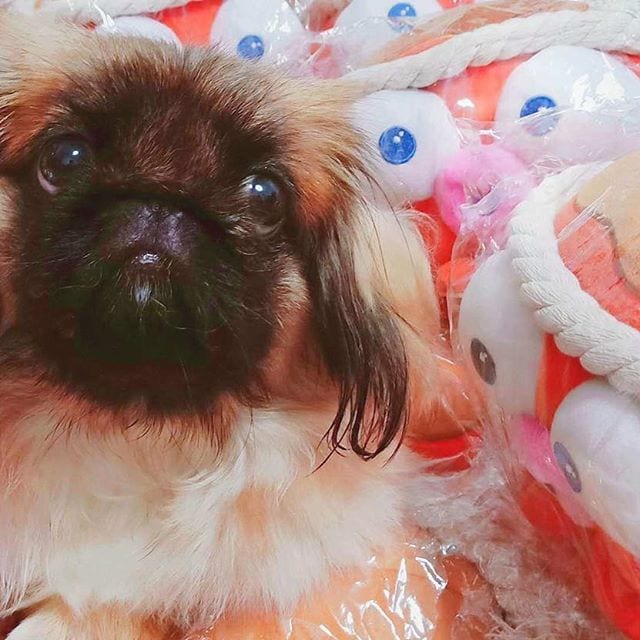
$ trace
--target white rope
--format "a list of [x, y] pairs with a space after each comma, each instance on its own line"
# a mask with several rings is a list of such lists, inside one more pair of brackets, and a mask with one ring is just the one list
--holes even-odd
[[2, 7], [25, 13], [30, 13], [36, 11], [53, 15], [81, 23], [86, 23], [94, 21], [99, 21], [105, 16], [113, 17], [154, 13], [176, 6], [185, 5], [190, 0], [44, 0], [40, 3], [35, 0], [9, 0], [2, 3]]
[[640, 332], [618, 320], [602, 308], [595, 299], [583, 290], [578, 280], [569, 270], [560, 256], [554, 228], [554, 220], [557, 213], [574, 195], [582, 184], [605, 167], [607, 163], [597, 163], [592, 165], [573, 167], [544, 181], [527, 200], [516, 208], [511, 224], [511, 233], [507, 250], [511, 252], [513, 268], [521, 281], [521, 291], [526, 301], [533, 307], [536, 320], [541, 328], [554, 336], [558, 348], [565, 354], [579, 358], [585, 369], [595, 375], [606, 377], [614, 388], [640, 399]]
[[[470, 66], [483, 66], [495, 61], [533, 53], [556, 44], [573, 44], [608, 51], [640, 53], [640, 0], [590, 0], [591, 9], [584, 11], [565, 10], [556, 12], [545, 12], [488, 25], [466, 33], [459, 34], [447, 41], [422, 53], [355, 71], [345, 76], [345, 80], [363, 83], [368, 91], [426, 87], [442, 79], [454, 77]], [[113, 17], [157, 12], [167, 8], [187, 4], [187, 0], [0, 0], [1, 5], [21, 12], [42, 11], [79, 22], [101, 21], [105, 15]]]
[[387, 89], [424, 88], [440, 80], [455, 77], [471, 66], [483, 66], [498, 60], [511, 59], [521, 55], [535, 53], [547, 47], [560, 44], [582, 46], [601, 50], [628, 53], [640, 53], [640, 2], [636, 0], [595, 0], [593, 8], [584, 11], [570, 10], [541, 13], [525, 17], [514, 18], [498, 24], [490, 24], [472, 31], [460, 34], [426, 51], [410, 56], [354, 71], [345, 76], [345, 80], [361, 83], [370, 92]]

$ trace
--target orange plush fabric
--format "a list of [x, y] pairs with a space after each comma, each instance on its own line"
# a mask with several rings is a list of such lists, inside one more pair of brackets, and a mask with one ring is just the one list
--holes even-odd
[[[460, 615], [465, 609], [465, 603], [486, 588], [472, 565], [462, 559], [435, 555], [433, 542], [425, 532], [407, 537], [407, 541], [388, 553], [372, 559], [366, 569], [335, 576], [327, 587], [302, 604], [291, 618], [283, 620], [273, 616], [256, 616], [242, 615], [228, 617], [207, 631], [189, 636], [188, 640], [307, 640], [318, 637], [320, 633], [329, 640], [394, 640], [407, 637], [419, 637], [428, 640], [451, 640], [464, 632], [469, 640], [484, 638], [487, 628], [482, 619], [473, 615]], [[436, 572], [447, 576], [447, 584], [439, 583], [442, 578], [434, 577]]]

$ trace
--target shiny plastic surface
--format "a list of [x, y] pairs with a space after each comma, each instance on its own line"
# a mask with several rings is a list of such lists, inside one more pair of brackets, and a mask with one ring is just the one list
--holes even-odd
[[[500, 452], [509, 482], [519, 506], [531, 524], [552, 544], [569, 543], [575, 550], [574, 568], [590, 583], [593, 598], [617, 627], [633, 640], [640, 638], [640, 500], [637, 489], [640, 478], [640, 388], [634, 363], [640, 359], [639, 232], [638, 221], [640, 154], [628, 150], [639, 147], [635, 101], [612, 112], [546, 114], [534, 128], [550, 136], [555, 117], [580, 119], [597, 142], [600, 125], [611, 133], [592, 149], [553, 154], [546, 147], [526, 171], [519, 202], [513, 202], [513, 183], [499, 183], [485, 198], [465, 211], [452, 261], [467, 267], [457, 280], [448, 282], [449, 306], [454, 323], [454, 339], [489, 408], [486, 413], [487, 437]], [[522, 122], [504, 141], [519, 146], [519, 137], [531, 124]]]
[[[637, 58], [614, 52], [606, 53], [578, 46], [554, 45], [529, 55], [474, 68], [422, 90], [383, 91], [362, 99], [355, 116], [367, 135], [374, 154], [378, 178], [396, 207], [408, 201], [434, 224], [425, 224], [425, 239], [435, 247], [434, 257], [439, 268], [439, 289], [452, 322], [454, 343], [479, 395], [476, 409], [484, 424], [485, 445], [497, 451], [516, 504], [550, 550], [564, 548], [565, 567], [551, 573], [568, 585], [567, 567], [614, 626], [632, 640], [640, 639], [640, 503], [637, 490], [640, 470], [640, 378], [634, 364], [640, 359], [638, 289], [640, 228], [636, 221], [640, 194], [635, 184], [640, 171], [638, 156], [626, 155], [640, 148], [638, 112], [640, 83]], [[419, 52], [455, 36], [458, 25], [500, 22], [508, 5], [465, 10], [458, 21], [447, 15], [416, 29], [386, 48], [381, 61]], [[551, 189], [556, 189], [547, 227], [540, 223]], [[511, 3], [513, 11], [526, 11], [534, 3]], [[435, 23], [448, 24], [439, 38]], [[554, 604], [558, 611], [565, 605], [559, 597]]]
[[[304, 640], [317, 638], [331, 640], [447, 640], [452, 637], [481, 640], [488, 628], [493, 603], [490, 589], [479, 577], [471, 564], [448, 555], [447, 550], [424, 533], [418, 533], [406, 542], [380, 556], [371, 558], [367, 566], [359, 571], [334, 577], [326, 590], [311, 597], [300, 606], [293, 616], [285, 618], [266, 616], [250, 619], [245, 616], [230, 617], [213, 626], [209, 631], [190, 636], [188, 640]], [[469, 608], [478, 612], [459, 615]], [[483, 607], [475, 607], [476, 601], [482, 601]]]
[[[219, 0], [194, 0], [158, 11], [141, 11], [139, 15], [110, 15], [105, 3], [94, 3], [98, 28], [107, 32], [142, 36], [184, 44], [219, 45], [232, 54], [251, 60], [264, 59], [286, 67], [292, 72], [323, 77], [336, 77], [356, 68], [382, 60], [386, 56], [395, 56], [393, 47], [397, 45], [408, 51], [423, 48], [425, 39], [436, 42], [489, 21], [497, 21], [543, 9], [551, 2], [531, 3], [504, 10], [490, 7], [470, 15], [461, 11], [475, 0], [413, 0], [409, 3], [390, 0]], [[54, 8], [61, 0], [39, 0], [35, 6], [40, 9]], [[31, 0], [13, 0], [12, 5], [29, 6]], [[83, 0], [67, 0], [71, 6], [81, 5]], [[433, 26], [423, 27], [433, 19]]]
[[[636, 108], [640, 95], [637, 57], [601, 52], [578, 46], [552, 46], [532, 55], [466, 70], [461, 76], [418, 90], [386, 90], [368, 95], [358, 103], [353, 120], [363, 130], [372, 150], [376, 176], [394, 206], [411, 206], [425, 215], [425, 238], [434, 248], [435, 263], [440, 272], [440, 292], [445, 295], [452, 270], [465, 272], [464, 260], [451, 261], [453, 244], [466, 218], [483, 219], [496, 208], [498, 218], [504, 221], [507, 214], [540, 177], [561, 167], [593, 161], [639, 147]], [[492, 243], [498, 242], [498, 226], [492, 222]]]

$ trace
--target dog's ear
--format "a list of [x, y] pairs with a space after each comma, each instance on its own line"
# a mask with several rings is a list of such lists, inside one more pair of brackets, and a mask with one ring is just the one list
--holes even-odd
[[414, 419], [414, 410], [424, 416], [423, 406], [433, 395], [428, 389], [433, 366], [433, 349], [439, 326], [438, 311], [427, 253], [411, 220], [398, 217], [391, 211], [378, 212], [361, 205], [359, 213], [345, 212], [334, 219], [335, 224], [317, 242], [310, 281], [316, 336], [328, 370], [339, 385], [339, 407], [328, 435], [332, 450], [350, 449], [365, 459], [370, 459], [399, 443], [410, 419]]
[[[6, 158], [7, 153], [6, 149], [8, 136], [15, 105], [18, 99], [21, 84], [20, 79], [20, 71], [21, 61], [25, 52], [16, 47], [18, 39], [22, 34], [23, 18], [17, 17], [5, 10], [0, 12], [0, 160]], [[23, 48], [27, 43], [22, 43]]]
[[339, 406], [328, 436], [332, 450], [351, 449], [365, 459], [373, 458], [398, 443], [408, 423], [417, 417], [427, 418], [433, 396], [432, 379], [434, 368], [433, 348], [439, 333], [439, 310], [430, 268], [430, 259], [412, 219], [388, 210], [380, 211], [363, 197], [375, 181], [368, 179], [368, 150], [350, 120], [353, 102], [362, 95], [363, 88], [342, 82], [325, 82], [296, 93], [289, 120], [292, 132], [282, 138], [295, 143], [288, 153], [292, 166], [291, 172], [300, 188], [298, 229], [301, 234], [303, 264], [306, 271], [316, 343], [327, 369], [339, 387]]
[[16, 301], [11, 279], [11, 266], [14, 259], [13, 250], [18, 244], [14, 222], [18, 196], [11, 169], [19, 164], [30, 150], [33, 139], [49, 125], [51, 118], [56, 116], [58, 98], [72, 80], [70, 74], [86, 63], [84, 40], [90, 36], [85, 30], [48, 17], [18, 14], [0, 10], [0, 333], [14, 322]]

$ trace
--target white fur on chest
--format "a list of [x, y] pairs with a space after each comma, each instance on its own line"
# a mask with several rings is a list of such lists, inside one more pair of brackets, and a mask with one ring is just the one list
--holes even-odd
[[4, 516], [0, 525], [0, 577], [8, 604], [39, 594], [58, 594], [78, 611], [108, 602], [121, 602], [133, 611], [183, 616], [188, 623], [206, 622], [228, 607], [277, 607], [284, 611], [333, 569], [363, 562], [374, 546], [388, 544], [405, 511], [404, 489], [408, 477], [417, 470], [412, 456], [402, 450], [391, 462], [363, 462], [354, 456], [334, 456], [313, 474], [324, 455], [317, 447], [331, 415], [324, 412], [258, 411], [240, 421], [223, 454], [217, 455], [210, 445], [133, 432], [105, 439], [90, 437], [90, 430], [52, 438], [50, 418], [34, 417], [3, 436], [2, 482], [5, 487], [0, 504]]

